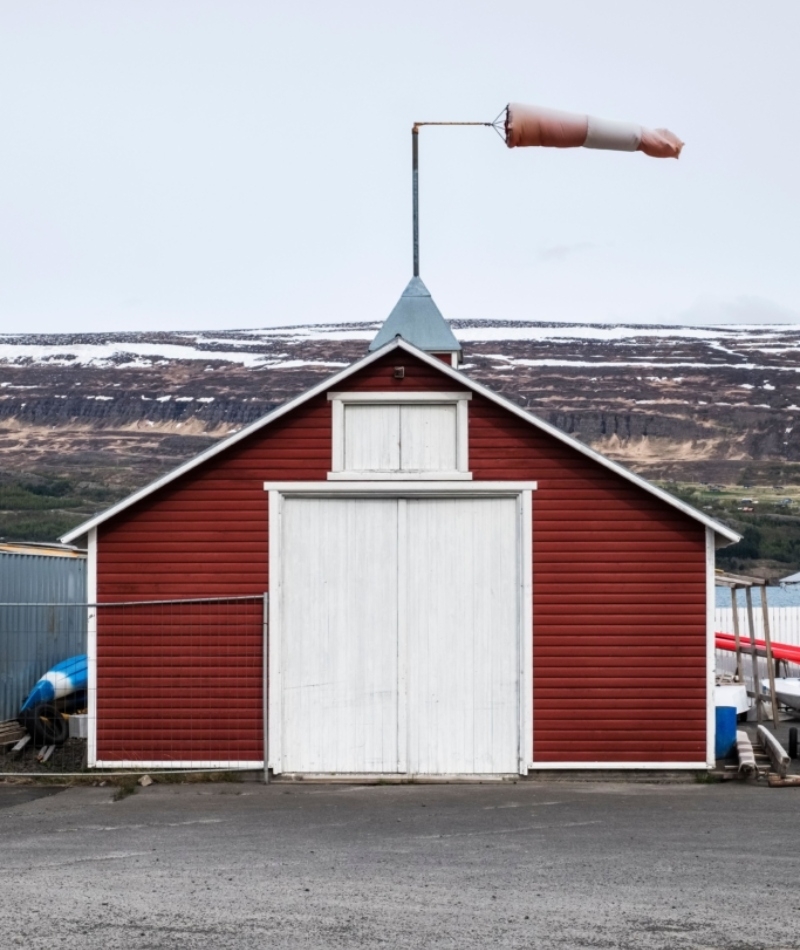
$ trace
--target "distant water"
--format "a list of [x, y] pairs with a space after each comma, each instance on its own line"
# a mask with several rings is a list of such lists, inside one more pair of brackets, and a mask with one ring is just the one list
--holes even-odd
[[[771, 586], [767, 588], [767, 602], [770, 607], [800, 607], [800, 585], [794, 584], [783, 588], [779, 586]], [[730, 607], [732, 602], [729, 588], [716, 587], [716, 607]], [[753, 590], [753, 603], [755, 607], [760, 608], [760, 591]], [[737, 591], [737, 601], [741, 608], [745, 605], [745, 596], [744, 591]]]

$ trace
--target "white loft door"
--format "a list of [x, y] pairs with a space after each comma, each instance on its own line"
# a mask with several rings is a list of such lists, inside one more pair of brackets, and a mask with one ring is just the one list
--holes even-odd
[[400, 408], [401, 449], [401, 470], [408, 472], [455, 472], [458, 466], [457, 453], [457, 408], [455, 404], [423, 406], [409, 405]]
[[456, 404], [408, 405], [376, 405], [355, 403], [344, 407], [343, 444], [343, 467], [345, 471], [395, 473], [454, 472], [458, 469], [457, 430], [458, 417]]
[[392, 499], [288, 499], [284, 503], [282, 521], [282, 679], [283, 683], [282, 730], [283, 771], [314, 773], [389, 773], [398, 771], [397, 721], [397, 501]]
[[290, 498], [284, 500], [281, 545], [281, 655], [282, 659], [281, 768], [285, 772], [335, 773], [484, 774], [511, 773], [519, 771], [519, 568], [518, 507], [515, 498], [395, 499]]
[[469, 499], [420, 499], [407, 502], [406, 548], [400, 559], [406, 565], [407, 707], [408, 729], [407, 770], [414, 775], [515, 773], [519, 771], [519, 557], [517, 503], [514, 498]]
[[401, 469], [400, 444], [400, 407], [396, 405], [380, 406], [355, 404], [346, 407], [344, 413], [344, 469], [352, 471], [395, 472]]

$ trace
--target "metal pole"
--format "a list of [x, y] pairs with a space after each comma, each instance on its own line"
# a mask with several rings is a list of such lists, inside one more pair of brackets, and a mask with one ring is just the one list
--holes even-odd
[[732, 606], [732, 616], [734, 632], [736, 655], [736, 660], [735, 681], [742, 683], [744, 682], [744, 672], [739, 627], [739, 620], [736, 587], [730, 587]]
[[745, 586], [745, 596], [750, 642], [751, 663], [753, 682], [753, 694], [755, 699], [757, 722], [760, 724], [762, 720], [762, 699], [759, 684], [758, 664], [756, 651], [751, 589], [751, 585]]
[[766, 586], [766, 582], [760, 589], [763, 624], [768, 677], [770, 689], [773, 720], [773, 728], [777, 728], [779, 721], [778, 702], [775, 690], [775, 663], [772, 651], [770, 623]]
[[412, 128], [412, 206], [413, 240], [413, 277], [419, 277], [419, 179], [418, 148], [419, 130], [416, 123]]
[[413, 277], [419, 277], [419, 171], [418, 149], [419, 129], [422, 126], [480, 126], [497, 128], [494, 122], [415, 122], [412, 127], [412, 216], [413, 238]]

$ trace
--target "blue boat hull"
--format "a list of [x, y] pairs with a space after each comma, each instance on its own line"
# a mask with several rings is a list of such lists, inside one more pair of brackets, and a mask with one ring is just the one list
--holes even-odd
[[82, 654], [67, 659], [55, 665], [42, 676], [36, 683], [20, 709], [20, 716], [33, 709], [43, 703], [50, 703], [87, 689], [88, 683], [88, 662], [86, 654]]

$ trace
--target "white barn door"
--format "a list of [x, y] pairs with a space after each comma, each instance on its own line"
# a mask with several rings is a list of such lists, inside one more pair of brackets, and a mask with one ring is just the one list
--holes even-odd
[[519, 556], [517, 500], [513, 498], [467, 498], [463, 499], [418, 499], [405, 502], [407, 526], [401, 561], [405, 566], [406, 584], [405, 628], [407, 664], [408, 771], [413, 774], [483, 774], [519, 772]]
[[520, 765], [520, 589], [518, 501], [513, 497], [478, 498], [294, 497], [283, 499], [280, 548], [280, 626], [281, 685], [279, 771], [303, 773], [394, 773], [427, 775], [516, 773]]
[[397, 502], [393, 499], [352, 499], [289, 498], [284, 501], [282, 520], [282, 653], [282, 771], [314, 773], [390, 773], [398, 771], [397, 560]]

